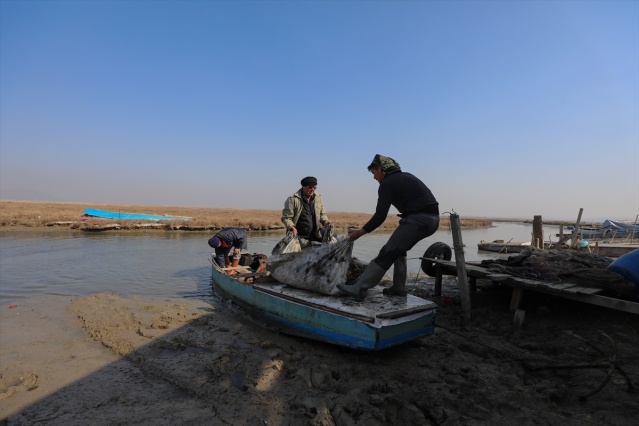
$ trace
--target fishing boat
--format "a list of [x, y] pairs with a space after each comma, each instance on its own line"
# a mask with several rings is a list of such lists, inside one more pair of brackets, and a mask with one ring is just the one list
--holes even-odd
[[525, 249], [531, 247], [531, 242], [506, 242], [503, 240], [495, 240], [491, 242], [487, 242], [482, 240], [478, 245], [478, 250], [493, 252], [498, 253], [519, 253]]
[[[626, 221], [621, 221], [605, 220], [600, 228], [590, 227], [579, 227], [577, 230], [577, 235], [582, 238], [594, 239], [617, 238], [639, 238], [639, 224]], [[574, 226], [567, 226], [567, 230], [571, 232], [575, 230]]]
[[229, 270], [234, 268], [221, 268], [212, 260], [212, 280], [216, 293], [224, 299], [229, 299], [241, 307], [254, 318], [283, 333], [303, 337], [350, 348], [374, 351], [392, 347], [426, 336], [433, 335], [436, 306], [433, 302], [411, 295], [405, 297], [387, 296], [383, 294], [381, 285], [369, 290], [366, 299], [362, 302], [346, 297], [326, 295], [303, 289], [285, 285], [273, 279], [268, 271], [257, 272], [249, 266], [236, 267], [237, 274], [229, 275]]
[[126, 219], [149, 220], [153, 220], [157, 221], [162, 220], [190, 220], [190, 217], [175, 216], [151, 214], [119, 212], [121, 211], [116, 212], [91, 208], [85, 208], [83, 217], [92, 217], [114, 219]]

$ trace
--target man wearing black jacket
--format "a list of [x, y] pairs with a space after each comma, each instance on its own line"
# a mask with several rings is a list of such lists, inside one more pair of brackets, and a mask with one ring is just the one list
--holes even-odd
[[353, 241], [374, 230], [384, 222], [392, 204], [400, 213], [399, 225], [379, 253], [377, 257], [370, 262], [362, 274], [353, 285], [337, 285], [340, 290], [360, 300], [364, 300], [368, 289], [377, 285], [391, 265], [394, 265], [393, 286], [384, 290], [384, 294], [406, 296], [405, 284], [407, 273], [406, 254], [419, 241], [433, 234], [439, 227], [439, 214], [438, 203], [429, 188], [419, 179], [413, 175], [402, 171], [399, 164], [391, 158], [376, 154], [368, 169], [379, 183], [377, 208], [374, 215], [362, 228], [348, 231], [349, 238]]

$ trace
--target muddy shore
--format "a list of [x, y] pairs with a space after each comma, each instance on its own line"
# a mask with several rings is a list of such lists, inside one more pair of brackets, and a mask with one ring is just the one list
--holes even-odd
[[433, 280], [411, 278], [408, 291], [438, 303], [436, 334], [383, 352], [360, 352], [279, 334], [256, 323], [226, 303], [181, 299], [158, 299], [99, 294], [75, 298], [55, 297], [29, 300], [14, 307], [2, 306], [0, 358], [0, 418], [5, 425], [130, 425], [217, 424], [240, 425], [377, 425], [400, 424], [423, 425], [629, 425], [635, 422], [639, 407], [638, 319], [635, 315], [531, 293], [522, 303], [527, 317], [522, 329], [515, 327], [509, 307], [510, 289], [479, 282], [479, 291], [472, 295], [472, 320], [463, 323], [455, 279], [445, 280], [443, 297], [433, 298]]

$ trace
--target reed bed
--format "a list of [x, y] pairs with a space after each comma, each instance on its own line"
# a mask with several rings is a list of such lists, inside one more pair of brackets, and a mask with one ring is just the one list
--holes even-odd
[[[0, 200], [0, 227], [24, 227], [28, 228], [67, 227], [72, 229], [97, 230], [117, 229], [121, 230], [134, 229], [152, 229], [182, 231], [215, 230], [230, 226], [238, 227], [253, 231], [274, 230], [284, 229], [281, 219], [281, 210], [273, 210], [193, 207], [149, 205], [81, 203], [74, 202], [24, 201], [14, 200]], [[99, 209], [119, 212], [138, 213], [190, 217], [190, 220], [153, 221], [143, 220], [117, 219], [83, 218], [84, 207], [94, 207]], [[345, 229], [351, 227], [362, 227], [370, 218], [372, 213], [327, 212], [331, 221], [337, 229]], [[461, 218], [462, 227], [472, 227], [491, 226], [493, 220], [482, 218]], [[393, 229], [398, 225], [399, 217], [390, 214], [379, 230], [385, 232]], [[449, 227], [448, 216], [442, 216], [440, 228]]]

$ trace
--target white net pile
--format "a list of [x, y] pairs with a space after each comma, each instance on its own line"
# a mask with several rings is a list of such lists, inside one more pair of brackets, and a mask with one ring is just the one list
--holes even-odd
[[341, 291], [335, 286], [346, 282], [352, 256], [353, 244], [348, 237], [343, 237], [335, 243], [309, 247], [297, 252], [282, 253], [272, 256], [269, 260], [268, 268], [275, 279], [282, 283], [295, 287], [310, 290], [329, 295], [336, 295]]

